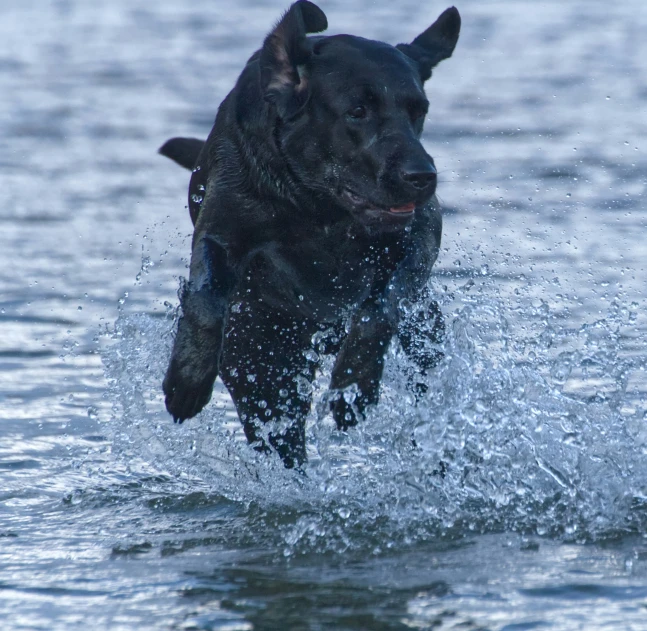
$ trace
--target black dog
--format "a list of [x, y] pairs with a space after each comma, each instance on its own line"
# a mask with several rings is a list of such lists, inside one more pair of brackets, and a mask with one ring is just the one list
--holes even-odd
[[[305, 419], [311, 405], [311, 384], [322, 353], [336, 353], [331, 382], [331, 410], [340, 430], [355, 424], [368, 405], [378, 402], [385, 353], [394, 334], [398, 334], [405, 351], [426, 371], [437, 359], [417, 333], [415, 323], [399, 327], [401, 302], [420, 300], [438, 252], [441, 235], [441, 213], [435, 194], [437, 179], [434, 163], [419, 141], [429, 106], [422, 87], [436, 64], [452, 55], [460, 32], [460, 15], [454, 7], [446, 10], [436, 22], [410, 44], [391, 45], [348, 35], [305, 37], [327, 29], [326, 16], [315, 4], [302, 0], [293, 4], [245, 67], [234, 88], [221, 105], [207, 142], [179, 137], [168, 141], [160, 151], [193, 171], [189, 189], [189, 210], [195, 225], [189, 281], [181, 295], [182, 314], [163, 387], [168, 410], [177, 422], [197, 415], [210, 399], [215, 378], [220, 375], [233, 399], [249, 442], [262, 452], [274, 448], [289, 468], [305, 461]], [[427, 337], [436, 342], [443, 320], [432, 302]]]

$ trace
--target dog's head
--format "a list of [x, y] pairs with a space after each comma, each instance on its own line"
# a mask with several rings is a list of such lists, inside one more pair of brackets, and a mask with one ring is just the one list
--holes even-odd
[[422, 146], [420, 139], [429, 104], [423, 86], [437, 63], [451, 56], [459, 36], [461, 17], [455, 8], [449, 8], [425, 31], [409, 44], [392, 45], [348, 35], [306, 37], [306, 33], [317, 33], [327, 28], [326, 16], [315, 4], [302, 0], [293, 4], [265, 41], [259, 57], [262, 93], [275, 112], [273, 138], [300, 183], [317, 194], [329, 197], [363, 223], [387, 226], [407, 225], [417, 207], [424, 205], [435, 193], [437, 179], [434, 162]]

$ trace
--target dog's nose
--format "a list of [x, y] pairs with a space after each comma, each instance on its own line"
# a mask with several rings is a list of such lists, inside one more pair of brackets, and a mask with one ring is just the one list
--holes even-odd
[[425, 189], [436, 183], [437, 171], [432, 161], [417, 162], [406, 164], [402, 167], [400, 175], [403, 180], [412, 186], [417, 189]]

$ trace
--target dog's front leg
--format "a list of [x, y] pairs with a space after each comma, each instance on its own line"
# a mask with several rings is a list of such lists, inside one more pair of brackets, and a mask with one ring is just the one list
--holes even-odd
[[228, 329], [221, 376], [234, 402], [248, 440], [258, 450], [264, 452], [275, 450], [288, 468], [301, 467], [306, 461], [305, 427], [312, 400], [312, 383], [319, 359], [312, 351], [311, 338], [316, 329], [301, 318], [294, 318], [265, 307], [262, 302], [255, 302], [232, 314]]
[[[384, 356], [397, 327], [397, 320], [388, 308], [385, 299], [370, 297], [353, 315], [349, 332], [344, 341], [334, 364], [330, 387], [337, 395], [331, 403], [333, 415], [339, 429], [344, 430], [358, 422], [358, 415], [363, 415], [367, 405], [378, 403], [380, 383], [384, 366]], [[356, 392], [352, 392], [352, 386], [357, 388]]]
[[197, 415], [210, 400], [215, 379], [218, 375], [222, 353], [224, 329], [229, 313], [230, 297], [236, 286], [236, 267], [226, 249], [215, 237], [205, 234], [195, 241], [192, 253], [189, 281], [181, 297], [182, 311], [169, 365], [163, 384], [166, 407], [177, 423]]
[[443, 342], [445, 334], [445, 324], [443, 314], [437, 301], [430, 300], [427, 307], [401, 319], [398, 329], [398, 337], [403, 349], [407, 355], [416, 365], [418, 369], [418, 375], [411, 375], [408, 386], [415, 396], [417, 401], [427, 392], [428, 387], [424, 380], [430, 371], [437, 366], [444, 357], [444, 352], [438, 347]]

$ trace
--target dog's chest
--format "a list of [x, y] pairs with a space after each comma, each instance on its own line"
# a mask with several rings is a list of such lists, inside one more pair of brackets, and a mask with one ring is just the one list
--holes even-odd
[[378, 274], [384, 258], [384, 248], [373, 245], [355, 236], [347, 230], [322, 229], [309, 235], [275, 242], [252, 261], [250, 278], [260, 298], [278, 308], [319, 321], [337, 320], [348, 308], [361, 302], [367, 298]]

